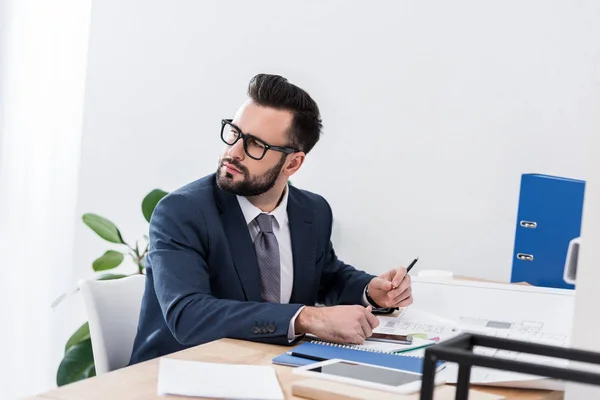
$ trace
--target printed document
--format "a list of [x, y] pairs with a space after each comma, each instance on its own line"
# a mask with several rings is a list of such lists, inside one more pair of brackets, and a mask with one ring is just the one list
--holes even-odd
[[285, 400], [273, 366], [235, 365], [231, 364], [211, 363], [162, 358], [159, 365], [159, 373], [157, 395], [179, 395], [183, 396], [249, 400], [250, 399], [277, 400]]

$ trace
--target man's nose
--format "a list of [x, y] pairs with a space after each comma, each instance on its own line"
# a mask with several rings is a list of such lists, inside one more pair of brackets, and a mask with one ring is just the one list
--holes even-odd
[[243, 141], [244, 140], [240, 139], [234, 145], [229, 147], [228, 154], [231, 157], [235, 159], [242, 160], [245, 158], [245, 151], [243, 145]]

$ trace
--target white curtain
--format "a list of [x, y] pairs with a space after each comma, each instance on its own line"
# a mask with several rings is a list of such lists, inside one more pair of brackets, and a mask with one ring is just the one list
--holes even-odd
[[72, 286], [72, 260], [79, 159], [91, 0], [0, 0], [1, 23], [0, 70], [0, 322], [0, 399], [11, 399], [39, 393], [53, 387], [63, 342], [59, 341], [54, 333], [59, 322], [50, 306], [55, 297]]

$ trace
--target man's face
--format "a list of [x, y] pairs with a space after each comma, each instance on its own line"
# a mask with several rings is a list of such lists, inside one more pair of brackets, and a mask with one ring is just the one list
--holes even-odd
[[[247, 197], [260, 195], [271, 189], [276, 183], [287, 160], [286, 154], [269, 149], [261, 160], [255, 160], [245, 153], [243, 140], [239, 139], [234, 145], [226, 145], [220, 158], [217, 173], [217, 183], [221, 189], [234, 194]], [[260, 106], [249, 100], [239, 109], [232, 123], [240, 129], [242, 133], [252, 135], [273, 146], [290, 146], [287, 133], [291, 125], [293, 116], [291, 112]]]

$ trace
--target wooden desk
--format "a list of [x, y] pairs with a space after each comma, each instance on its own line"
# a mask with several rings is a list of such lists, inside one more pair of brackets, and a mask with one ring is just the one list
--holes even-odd
[[[58, 388], [31, 398], [31, 400], [79, 400], [83, 399], [98, 400], [110, 399], [115, 400], [157, 399], [164, 400], [169, 399], [180, 400], [181, 397], [156, 395], [158, 371], [158, 359], [152, 360]], [[222, 339], [166, 356], [170, 358], [211, 362], [257, 365], [271, 365], [271, 359], [279, 354], [290, 350], [290, 347], [264, 344], [230, 339]], [[516, 399], [525, 400], [555, 400], [562, 399], [563, 393], [535, 390], [488, 388], [477, 387], [478, 390], [505, 395], [510, 400]], [[292, 374], [292, 367], [275, 365], [276, 372], [287, 399], [301, 400], [291, 394], [291, 383], [296, 380], [307, 379]]]

